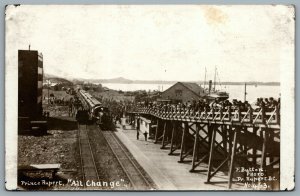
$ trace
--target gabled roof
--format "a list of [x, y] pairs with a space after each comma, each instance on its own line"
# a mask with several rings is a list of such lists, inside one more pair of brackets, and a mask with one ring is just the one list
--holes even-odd
[[187, 88], [192, 91], [199, 95], [200, 95], [201, 91], [202, 93], [204, 89], [199, 86], [198, 84], [189, 82], [178, 82], [180, 83]]
[[178, 82], [176, 83], [172, 86], [164, 91], [165, 92], [172, 88], [174, 86], [178, 84], [182, 85], [183, 86], [187, 89], [194, 93], [195, 95], [199, 96], [199, 97], [203, 95], [204, 89], [197, 84], [196, 83], [188, 82]]

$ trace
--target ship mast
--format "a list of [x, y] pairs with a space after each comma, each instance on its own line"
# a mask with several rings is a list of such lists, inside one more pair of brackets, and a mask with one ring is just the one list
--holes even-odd
[[215, 90], [216, 83], [216, 73], [217, 69], [215, 65], [215, 69], [214, 82], [214, 92], [216, 89]]
[[207, 71], [205, 66], [205, 71], [204, 84], [204, 88], [205, 90], [206, 82], [206, 73]]
[[246, 101], [247, 93], [247, 84], [245, 82], [244, 89], [244, 103]]

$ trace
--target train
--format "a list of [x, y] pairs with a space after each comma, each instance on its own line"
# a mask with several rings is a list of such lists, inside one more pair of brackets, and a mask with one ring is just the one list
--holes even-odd
[[104, 106], [103, 105], [103, 104], [91, 95], [86, 91], [81, 89], [78, 89], [78, 91], [77, 95], [82, 105], [82, 110], [78, 111], [79, 116], [81, 116], [82, 121], [87, 121], [94, 122], [103, 128], [108, 128], [111, 124], [112, 122], [110, 113], [108, 108]]

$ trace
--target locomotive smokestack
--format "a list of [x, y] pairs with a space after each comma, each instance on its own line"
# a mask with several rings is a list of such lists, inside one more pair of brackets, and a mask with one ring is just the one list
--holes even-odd
[[30, 43], [29, 45], [29, 52], [30, 50]]

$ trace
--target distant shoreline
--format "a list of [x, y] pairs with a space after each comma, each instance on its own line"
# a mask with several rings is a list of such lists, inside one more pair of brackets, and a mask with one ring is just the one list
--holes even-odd
[[[178, 82], [188, 82], [195, 83], [203, 85], [205, 81], [173, 81], [153, 80], [133, 80], [121, 77], [117, 77], [119, 78], [103, 79], [93, 79], [73, 78], [68, 80], [71, 81], [81, 81], [93, 83], [108, 84], [106, 83], [117, 84], [162, 84], [162, 85], [166, 84], [170, 84], [170, 85], [174, 84]], [[280, 86], [280, 82], [264, 82], [250, 81], [248, 82], [216, 82], [216, 85], [245, 85], [245, 83], [250, 86], [250, 85], [265, 86]], [[43, 79], [48, 79], [52, 78], [63, 79], [65, 80], [65, 78], [52, 75], [48, 74], [45, 74], [45, 78]], [[206, 81], [206, 85], [208, 85], [208, 81]]]
[[[161, 85], [168, 84], [174, 84], [178, 81], [170, 82], [160, 82], [156, 81], [146, 82], [121, 82], [103, 81], [93, 81], [92, 83], [109, 84], [163, 84]], [[254, 85], [261, 86], [280, 86], [280, 83], [274, 82], [267, 83], [259, 82], [255, 83], [251, 82], [246, 82], [247, 85], [256, 86]], [[216, 83], [216, 85], [245, 85], [245, 83], [239, 82], [226, 82], [222, 83]], [[193, 83], [195, 83], [203, 85], [204, 83], [199, 82], [195, 82], [191, 81]], [[208, 85], [208, 83], [205, 84]]]

